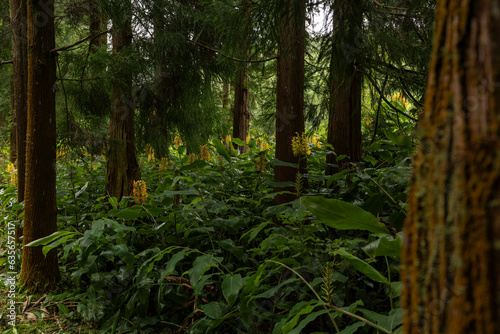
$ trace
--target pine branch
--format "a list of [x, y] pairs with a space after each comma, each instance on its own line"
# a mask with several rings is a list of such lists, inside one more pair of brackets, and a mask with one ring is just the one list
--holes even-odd
[[85, 42], [90, 39], [92, 40], [102, 35], [110, 32], [110, 30], [105, 30], [107, 31], [104, 31], [94, 35], [90, 35], [72, 44], [68, 45], [58, 48], [51, 50], [51, 53], [56, 53], [62, 51], [66, 51], [80, 44]]
[[260, 63], [270, 61], [278, 58], [279, 56], [280, 55], [276, 55], [272, 57], [266, 59], [254, 60], [248, 60], [236, 58], [225, 54], [219, 50], [216, 49], [195, 41], [188, 39], [188, 41], [194, 44], [214, 52], [219, 54], [226, 58], [230, 59], [234, 61], [248, 63]]

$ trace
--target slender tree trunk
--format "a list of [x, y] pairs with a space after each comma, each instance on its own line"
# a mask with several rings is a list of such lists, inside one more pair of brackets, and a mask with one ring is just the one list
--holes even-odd
[[224, 81], [223, 86], [222, 105], [223, 109], [226, 110], [230, 111], [231, 107], [230, 106], [230, 93], [231, 87], [229, 83]]
[[[101, 11], [99, 5], [96, 1], [93, 0], [88, 2], [89, 8], [89, 30], [91, 35], [94, 35], [100, 33], [102, 28], [102, 16]], [[91, 40], [91, 44], [93, 47], [94, 51], [101, 47], [102, 42], [102, 38], [98, 37]]]
[[[26, 25], [27, 15], [27, 5], [25, 1], [19, 0], [10, 0], [11, 15], [12, 37], [13, 63], [12, 97], [11, 99], [12, 113], [15, 118], [15, 133], [16, 161], [18, 177], [17, 194], [17, 202], [20, 203], [24, 201], [25, 189], [26, 155], [27, 108], [27, 80], [28, 76], [27, 47], [27, 29]], [[16, 233], [16, 243], [20, 243], [20, 237], [22, 234], [22, 228], [17, 226]]]
[[500, 0], [439, 0], [437, 4], [433, 54], [429, 74], [424, 111], [419, 126], [421, 142], [416, 154], [409, 196], [409, 210], [405, 228], [402, 277], [403, 281], [404, 333], [500, 333], [500, 155], [499, 145], [500, 139], [500, 40]]
[[[140, 171], [137, 159], [135, 144], [134, 123], [134, 105], [131, 92], [132, 79], [129, 73], [121, 73], [126, 77], [119, 83], [112, 84], [112, 99], [114, 108], [110, 123], [109, 153], [107, 167], [107, 174], [106, 193], [110, 196], [115, 197], [119, 200], [124, 196], [129, 196], [132, 192], [132, 181], [140, 179]], [[113, 51], [117, 54], [132, 44], [132, 32], [130, 19], [126, 22], [126, 27], [121, 27], [114, 32], [112, 37]]]
[[[278, 67], [276, 119], [276, 158], [286, 163], [298, 163], [299, 159], [292, 154], [291, 143], [293, 137], [305, 131], [304, 120], [304, 63], [305, 41], [305, 2], [300, 0], [285, 0], [280, 14], [279, 25], [279, 36], [278, 46], [279, 50]], [[274, 182], [295, 182], [298, 170], [297, 168], [276, 165], [274, 169], [275, 175]], [[280, 194], [275, 197], [275, 204], [287, 203], [297, 198], [295, 194]], [[286, 191], [294, 192], [294, 187], [276, 187], [275, 192]], [[305, 160], [301, 160], [301, 167], [305, 167]]]
[[[349, 162], [357, 162], [361, 160], [361, 104], [362, 82], [361, 75], [357, 68], [357, 58], [361, 51], [355, 43], [360, 37], [363, 11], [359, 1], [339, 0], [334, 3], [334, 30], [332, 44], [332, 56], [330, 68], [330, 78], [331, 82], [328, 133], [327, 142], [333, 146], [336, 155], [331, 154], [327, 155], [327, 174], [333, 174], [345, 168]], [[344, 154], [348, 157], [337, 162], [336, 157]], [[338, 167], [330, 166], [333, 164], [340, 166]]]
[[[25, 212], [24, 217], [23, 241], [24, 245], [32, 241], [49, 235], [57, 230], [56, 183], [56, 129], [55, 96], [56, 68], [55, 57], [49, 51], [55, 47], [54, 12], [54, 0], [35, 0], [28, 2], [27, 11], [28, 58], [27, 101], [28, 116], [27, 123]], [[55, 250], [50, 251], [45, 258], [42, 252], [42, 246], [37, 247], [24, 247], [23, 254], [21, 276], [21, 281], [31, 293], [55, 285], [59, 276], [59, 272]], [[38, 23], [45, 22], [44, 26]]]
[[[250, 117], [249, 100], [249, 90], [248, 86], [249, 74], [249, 64], [245, 63], [241, 63], [239, 66], [234, 85], [235, 91], [235, 96], [233, 110], [233, 138], [238, 138], [245, 141], [249, 131], [249, 121]], [[244, 59], [248, 57], [249, 52], [248, 47], [248, 37], [250, 26], [250, 22], [249, 18], [250, 12], [250, 7], [247, 0], [242, 3], [247, 8], [244, 8], [245, 14], [240, 25], [242, 39], [239, 43], [239, 56]], [[234, 148], [239, 149], [240, 153], [244, 153], [248, 151], [248, 146], [239, 146], [234, 143]]]
[[[249, 103], [248, 76], [248, 64], [242, 64], [240, 71], [236, 76], [236, 80], [234, 85], [235, 89], [235, 95], [233, 111], [233, 138], [238, 138], [245, 141], [249, 130], [249, 120], [250, 116]], [[239, 149], [240, 153], [244, 153], [248, 151], [248, 146], [239, 146], [234, 144], [235, 149]]]

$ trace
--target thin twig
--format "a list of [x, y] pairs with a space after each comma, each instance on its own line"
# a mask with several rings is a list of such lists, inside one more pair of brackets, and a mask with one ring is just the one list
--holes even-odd
[[266, 59], [252, 60], [248, 60], [236, 58], [225, 54], [219, 50], [195, 41], [188, 39], [188, 41], [194, 44], [219, 54], [226, 58], [230, 59], [234, 61], [248, 63], [260, 63], [270, 61], [278, 58], [279, 56], [280, 55], [276, 55]]
[[3, 61], [0, 62], [0, 65], [8, 64], [12, 64], [13, 62], [12, 58], [11, 60]]
[[90, 35], [72, 44], [57, 48], [50, 51], [52, 53], [54, 53], [62, 51], [66, 51], [90, 39], [92, 40], [100, 36], [109, 32], [111, 31], [109, 30], [105, 30], [107, 31], [104, 31], [94, 35]]

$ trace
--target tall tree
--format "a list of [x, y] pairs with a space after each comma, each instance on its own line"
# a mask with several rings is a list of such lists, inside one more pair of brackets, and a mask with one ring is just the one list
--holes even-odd
[[[109, 150], [107, 166], [107, 174], [106, 193], [110, 196], [115, 197], [119, 200], [124, 196], [130, 195], [132, 190], [132, 181], [140, 179], [140, 171], [137, 159], [135, 143], [134, 124], [134, 112], [135, 107], [132, 98], [132, 77], [129, 71], [122, 71], [120, 80], [116, 80], [113, 84], [112, 91], [113, 111], [110, 121]], [[118, 22], [116, 18], [113, 24], [112, 43], [114, 55], [118, 56], [132, 45], [131, 8], [131, 3], [128, 1], [123, 1], [122, 9], [126, 17], [124, 21]]]
[[[54, 11], [54, 0], [36, 0], [28, 2], [27, 11], [27, 25], [28, 47], [27, 57], [28, 67], [27, 90], [27, 127], [25, 205], [23, 236], [24, 246], [32, 241], [49, 235], [57, 230], [56, 181], [56, 128], [55, 95], [56, 69], [55, 56], [50, 52], [55, 46]], [[21, 274], [21, 281], [30, 292], [38, 290], [47, 286], [54, 286], [59, 276], [59, 272], [55, 250], [50, 251], [47, 256], [43, 255], [41, 246], [37, 247], [25, 247], [23, 251]], [[40, 22], [46, 23], [41, 26]]]
[[[333, 146], [336, 155], [331, 154], [327, 155], [327, 174], [333, 174], [337, 172], [350, 161], [356, 162], [361, 160], [361, 105], [362, 79], [358, 59], [361, 55], [361, 50], [354, 42], [359, 41], [361, 32], [363, 13], [361, 1], [335, 0], [333, 4], [333, 19], [332, 50], [330, 68], [330, 98], [328, 132], [327, 142]], [[336, 156], [344, 155], [348, 157], [337, 163]], [[339, 167], [331, 166], [338, 163]]]
[[[291, 149], [292, 138], [298, 134], [304, 133], [304, 65], [305, 43], [305, 20], [306, 8], [305, 1], [299, 0], [283, 0], [279, 6], [278, 31], [278, 50], [279, 48], [276, 112], [276, 158], [287, 163], [299, 163], [299, 158], [294, 155]], [[274, 170], [275, 174], [274, 182], [295, 182], [297, 175], [298, 169], [293, 167], [276, 165]], [[281, 204], [289, 202], [297, 198], [293, 193], [278, 194], [275, 198], [275, 204]], [[275, 191], [285, 191], [294, 192], [294, 187], [276, 187]], [[301, 165], [304, 166], [304, 160]]]
[[[27, 5], [25, 1], [19, 0], [10, 0], [10, 10], [12, 33], [12, 47], [13, 71], [11, 103], [11, 109], [15, 125], [13, 133], [17, 137], [11, 139], [11, 146], [13, 140], [16, 147], [16, 163], [18, 176], [17, 195], [18, 204], [24, 201], [25, 187], [26, 153], [27, 110], [27, 79], [28, 75], [27, 50], [27, 29], [26, 25]], [[19, 226], [16, 230], [16, 243], [19, 243], [20, 237], [22, 230]]]
[[416, 154], [409, 196], [409, 211], [405, 226], [405, 245], [403, 253], [403, 306], [405, 310], [404, 333], [500, 333], [500, 247], [500, 170], [499, 166], [500, 156], [499, 144], [500, 136], [500, 39], [498, 33], [500, 26], [499, 14], [500, 0], [439, 0], [437, 4], [433, 51], [423, 112], [419, 126], [420, 145]]
[[[249, 63], [240, 63], [238, 67], [234, 84], [235, 94], [233, 109], [233, 138], [238, 138], [245, 141], [249, 131], [250, 110], [249, 107], [249, 89], [248, 85], [249, 75]], [[250, 10], [250, 1], [244, 0], [242, 5], [243, 5], [244, 16], [240, 25], [241, 37], [238, 44], [239, 52], [239, 56], [243, 59], [247, 59], [249, 52], [249, 36], [250, 22], [249, 18]], [[239, 150], [241, 153], [245, 153], [249, 147], [245, 146], [239, 146], [234, 144], [235, 148]]]

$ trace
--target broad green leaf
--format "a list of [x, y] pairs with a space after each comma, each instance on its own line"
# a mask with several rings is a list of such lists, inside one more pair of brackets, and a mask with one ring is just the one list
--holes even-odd
[[113, 245], [110, 249], [114, 255], [118, 256], [119, 257], [128, 265], [132, 265], [134, 262], [135, 258], [133, 254], [129, 251], [128, 247], [124, 244], [120, 244], [116, 245]]
[[394, 330], [398, 326], [402, 324], [403, 320], [403, 308], [398, 308], [390, 311], [389, 315], [384, 315], [370, 310], [362, 309], [358, 310], [369, 320], [390, 331]]
[[182, 195], [196, 195], [199, 193], [195, 190], [179, 190], [177, 191], [164, 191], [161, 196], [163, 197], [167, 196]]
[[115, 210], [118, 209], [118, 202], [116, 197], [111, 197], [107, 200], [109, 200], [109, 202]]
[[180, 171], [189, 171], [203, 168], [204, 167], [208, 166], [208, 163], [203, 160], [197, 159], [199, 160], [196, 160], [190, 164], [182, 167], [181, 166]]
[[24, 246], [25, 247], [34, 247], [48, 244], [60, 237], [66, 235], [74, 235], [75, 233], [76, 232], [64, 231], [56, 231], [50, 235], [33, 241]]
[[78, 191], [75, 193], [75, 198], [77, 198], [82, 192], [86, 190], [88, 186], [88, 182], [87, 181], [83, 187], [82, 185], [82, 188]]
[[42, 252], [44, 256], [45, 257], [50, 250], [57, 247], [61, 244], [65, 243], [66, 241], [76, 235], [72, 231], [71, 234], [67, 235], [56, 240], [49, 244], [50, 245], [45, 246], [42, 248]]
[[223, 317], [226, 311], [226, 307], [225, 305], [218, 302], [211, 302], [211, 303], [203, 305], [200, 308], [208, 317], [214, 320], [217, 320]]
[[306, 303], [302, 303], [302, 302], [296, 305], [298, 309], [293, 308], [289, 313], [294, 314], [293, 318], [281, 327], [281, 333], [285, 334], [288, 333], [294, 329], [300, 319], [301, 315], [310, 314], [318, 304], [318, 302], [317, 301], [313, 301]]
[[245, 281], [239, 273], [235, 275], [229, 275], [225, 277], [222, 283], [222, 291], [225, 298], [227, 299], [229, 306], [232, 306], [236, 300], [239, 294], [239, 292], [243, 285]]
[[197, 257], [193, 264], [193, 266], [189, 271], [189, 279], [194, 288], [196, 284], [197, 284], [203, 274], [212, 267], [216, 266], [216, 262], [214, 257], [211, 255], [204, 255]]
[[322, 310], [311, 313], [300, 322], [299, 325], [289, 332], [288, 334], [298, 334], [302, 333], [302, 330], [311, 322], [315, 320], [319, 316], [328, 313], [328, 310]]
[[246, 142], [238, 138], [232, 138], [232, 141], [238, 145], [241, 146], [247, 146]]
[[378, 239], [370, 243], [362, 248], [367, 254], [373, 257], [378, 256], [392, 256], [400, 258], [402, 250], [402, 242], [401, 238], [394, 239], [389, 241], [389, 236], [383, 236]]
[[377, 282], [388, 284], [390, 284], [386, 277], [382, 275], [382, 274], [370, 265], [364, 261], [342, 249], [338, 249], [336, 252], [337, 254], [342, 256], [345, 259], [357, 270], [364, 274], [364, 275]]
[[310, 197], [302, 197], [301, 201], [320, 221], [333, 228], [347, 230], [366, 230], [375, 233], [384, 233], [389, 234], [389, 232], [384, 224], [380, 223], [375, 216], [359, 207], [349, 203], [334, 199], [326, 199], [321, 196], [312, 196]]
[[291, 163], [282, 161], [278, 159], [273, 159], [268, 163], [271, 165], [281, 166], [297, 168], [298, 164], [296, 163]]
[[363, 322], [357, 322], [347, 327], [342, 330], [339, 334], [352, 334], [357, 333], [357, 329], [364, 326], [366, 324]]
[[222, 156], [230, 163], [231, 163], [231, 158], [229, 154], [227, 149], [221, 141], [217, 139], [213, 139], [212, 143], [215, 147], [218, 154]]

